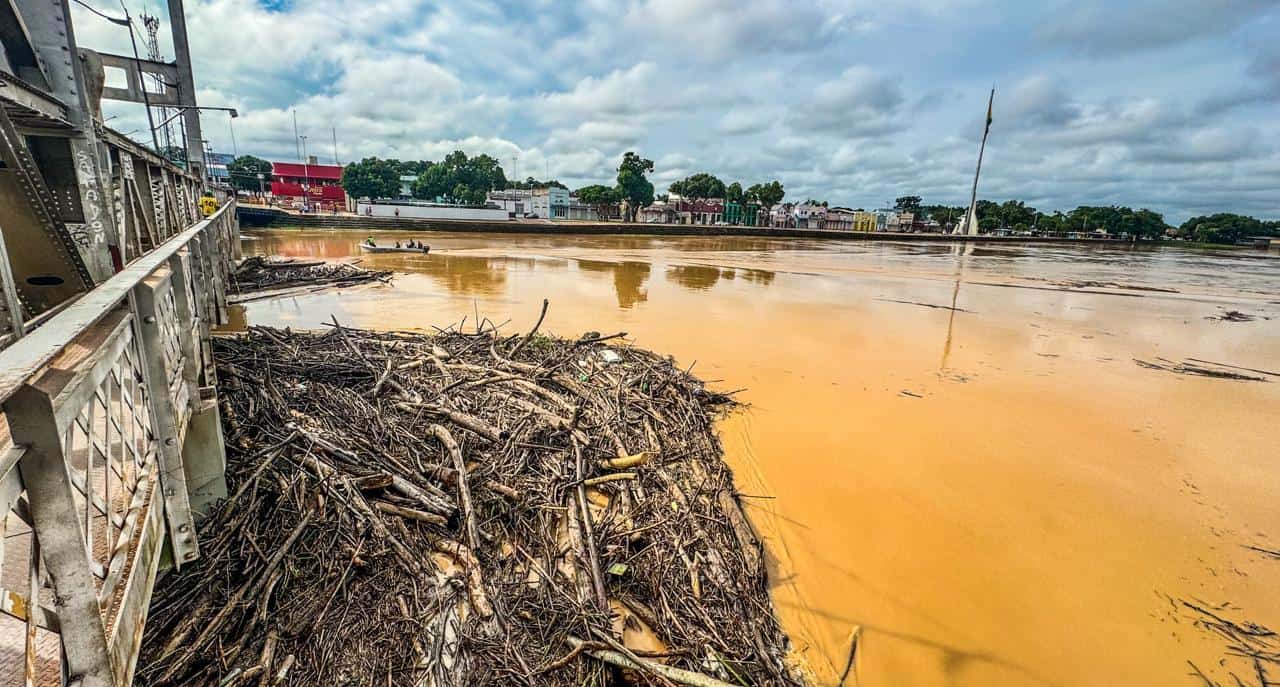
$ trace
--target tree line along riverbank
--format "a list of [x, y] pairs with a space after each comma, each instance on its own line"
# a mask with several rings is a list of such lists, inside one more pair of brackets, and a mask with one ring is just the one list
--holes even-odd
[[1003, 236], [984, 235], [972, 236], [926, 233], [859, 232], [839, 230], [795, 229], [763, 227], [689, 225], [621, 222], [597, 222], [493, 221], [366, 217], [338, 214], [334, 215], [293, 213], [275, 208], [241, 207], [236, 210], [242, 226], [270, 228], [323, 228], [361, 230], [383, 230], [574, 235], [726, 236], [844, 240], [872, 240], [962, 242], [1107, 243], [1129, 243], [1125, 240], [1091, 238]]

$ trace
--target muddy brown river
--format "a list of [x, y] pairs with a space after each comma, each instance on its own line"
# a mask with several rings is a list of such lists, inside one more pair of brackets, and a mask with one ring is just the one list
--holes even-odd
[[[634, 344], [668, 354], [750, 405], [721, 425], [728, 460], [773, 559], [774, 600], [795, 645], [820, 684], [835, 684], [845, 665], [851, 628], [863, 628], [855, 668], [858, 685], [1200, 685], [1195, 669], [1227, 685], [1233, 672], [1253, 686], [1252, 666], [1230, 656], [1222, 636], [1196, 624], [1184, 600], [1230, 618], [1280, 629], [1280, 559], [1263, 551], [1280, 549], [1280, 375], [1280, 329], [1280, 253], [1073, 245], [870, 243], [736, 239], [377, 233], [379, 244], [419, 237], [432, 245], [431, 255], [358, 255], [363, 232], [249, 229], [245, 253], [352, 260], [398, 273], [392, 285], [323, 292], [236, 307], [236, 323], [316, 328], [332, 314], [357, 327], [425, 330], [486, 316], [512, 332], [528, 330], [545, 297], [552, 303], [542, 331], [566, 336], [626, 330]], [[1137, 359], [1166, 367], [1197, 360], [1232, 365], [1265, 382], [1209, 378], [1138, 365]], [[1218, 320], [1227, 310], [1242, 313], [1246, 321]]]

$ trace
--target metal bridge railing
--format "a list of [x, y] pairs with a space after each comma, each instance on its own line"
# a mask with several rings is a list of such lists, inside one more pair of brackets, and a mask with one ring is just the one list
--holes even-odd
[[[209, 325], [226, 321], [225, 285], [238, 247], [233, 201], [213, 215], [169, 239], [0, 352], [0, 572], [0, 660], [21, 650], [25, 684], [130, 685], [152, 589], [166, 543], [177, 566], [199, 557], [191, 494], [221, 479], [224, 457], [216, 405]], [[59, 645], [41, 634], [58, 633]]]

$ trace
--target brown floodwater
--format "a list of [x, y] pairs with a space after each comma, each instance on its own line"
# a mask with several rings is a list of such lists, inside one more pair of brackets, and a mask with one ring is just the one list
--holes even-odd
[[[728, 460], [772, 557], [775, 604], [796, 646], [821, 684], [834, 684], [846, 661], [849, 632], [862, 626], [856, 671], [859, 685], [1198, 685], [1188, 661], [1222, 683], [1251, 674], [1227, 655], [1223, 639], [1195, 626], [1176, 598], [1212, 606], [1228, 617], [1280, 628], [1280, 561], [1246, 546], [1280, 550], [1280, 376], [1259, 383], [1195, 377], [1140, 366], [1134, 361], [1201, 359], [1280, 373], [1280, 254], [1097, 246], [847, 243], [736, 238], [674, 238], [378, 233], [379, 243], [420, 237], [433, 245], [431, 255], [364, 255], [364, 264], [400, 272], [392, 284], [246, 304], [235, 313], [240, 323], [316, 328], [331, 316], [360, 327], [428, 330], [485, 316], [514, 332], [530, 327], [544, 297], [552, 302], [543, 330], [562, 335], [626, 330], [635, 344], [672, 355], [722, 390], [739, 389], [749, 407], [721, 423]], [[250, 230], [245, 252], [349, 260], [365, 232]], [[1229, 309], [1254, 317], [1241, 323], [1211, 320]]]

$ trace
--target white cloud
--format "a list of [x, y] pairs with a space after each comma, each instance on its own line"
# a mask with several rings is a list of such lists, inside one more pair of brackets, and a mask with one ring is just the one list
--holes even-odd
[[905, 127], [907, 123], [901, 110], [905, 99], [899, 83], [869, 67], [860, 65], [847, 68], [837, 79], [821, 84], [804, 100], [791, 108], [791, 123], [796, 130], [834, 133], [848, 137], [864, 137], [885, 134]]
[[732, 136], [739, 136], [759, 133], [778, 123], [783, 117], [782, 108], [753, 106], [744, 106], [733, 109], [720, 118], [716, 128], [718, 132]]
[[1101, 0], [1086, 0], [1070, 3], [1061, 11], [1047, 14], [1039, 30], [1039, 35], [1044, 41], [1075, 51], [1102, 56], [1167, 47], [1188, 41], [1212, 37], [1232, 32], [1253, 17], [1275, 8], [1274, 0], [1133, 0], [1122, 4]]
[[620, 149], [633, 147], [644, 135], [645, 129], [640, 125], [623, 121], [587, 121], [572, 129], [560, 129], [553, 131], [548, 139], [547, 146], [552, 150], [570, 151], [576, 148], [589, 147], [601, 147], [609, 149]]
[[[612, 180], [620, 153], [631, 148], [656, 161], [655, 186], [701, 170], [746, 183], [780, 179], [791, 197], [815, 197], [850, 206], [874, 206], [900, 194], [917, 193], [934, 202], [959, 201], [967, 192], [990, 83], [1000, 84], [981, 193], [992, 198], [1023, 196], [1050, 209], [1100, 202], [1148, 205], [1177, 217], [1208, 210], [1239, 210], [1280, 217], [1280, 159], [1280, 126], [1265, 107], [1280, 100], [1274, 32], [1280, 13], [1274, 0], [1215, 2], [1141, 0], [1116, 6], [1096, 0], [1055, 0], [1050, 6], [993, 0], [912, 0], [888, 4], [871, 0], [752, 0], [585, 0], [573, 4], [544, 0], [397, 0], [363, 4], [318, 0], [268, 9], [253, 0], [186, 0], [201, 104], [236, 106], [242, 115], [230, 125], [220, 112], [203, 115], [204, 136], [219, 150], [230, 150], [233, 125], [238, 150], [278, 159], [294, 158], [293, 112], [312, 152], [330, 159], [334, 128], [342, 161], [368, 156], [436, 159], [455, 149], [495, 155], [513, 176], [518, 155], [521, 176], [551, 174], [573, 186]], [[131, 52], [127, 32], [72, 5], [80, 44], [120, 54]], [[113, 128], [150, 140], [140, 105], [104, 104]], [[161, 51], [172, 53], [162, 30]]]
[[798, 3], [785, 0], [755, 0], [749, 3], [730, 0], [646, 0], [631, 8], [622, 20], [629, 32], [655, 39], [703, 58], [718, 59], [736, 55], [817, 50], [841, 34], [857, 27], [856, 23], [820, 3]]
[[670, 73], [662, 73], [653, 62], [639, 62], [627, 68], [614, 70], [602, 76], [585, 76], [569, 90], [541, 94], [533, 102], [536, 112], [545, 120], [551, 122], [577, 122], [586, 119], [597, 119], [603, 116], [636, 120], [653, 120], [693, 106], [699, 97], [708, 93], [702, 84], [684, 82], [681, 76]]

